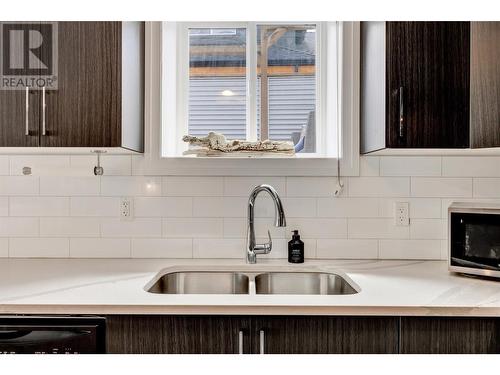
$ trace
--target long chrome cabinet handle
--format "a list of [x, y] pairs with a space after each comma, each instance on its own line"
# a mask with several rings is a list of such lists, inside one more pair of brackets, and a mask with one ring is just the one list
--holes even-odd
[[260, 354], [265, 354], [265, 331], [261, 329], [259, 332], [259, 341], [260, 345], [259, 346], [260, 350]]
[[401, 86], [399, 89], [399, 137], [403, 139], [405, 134], [404, 130], [405, 126], [404, 109], [404, 88]]
[[30, 88], [26, 87], [25, 94], [25, 135], [28, 136], [29, 136], [29, 89]]
[[46, 89], [45, 87], [46, 86], [42, 87], [42, 135], [45, 136], [46, 134]]
[[238, 333], [238, 353], [240, 354], [244, 354], [244, 333], [241, 329]]

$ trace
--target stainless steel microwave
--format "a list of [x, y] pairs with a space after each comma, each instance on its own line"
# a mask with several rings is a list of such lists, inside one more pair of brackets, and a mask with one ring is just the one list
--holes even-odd
[[500, 204], [490, 203], [455, 203], [451, 204], [448, 210], [449, 271], [500, 278]]

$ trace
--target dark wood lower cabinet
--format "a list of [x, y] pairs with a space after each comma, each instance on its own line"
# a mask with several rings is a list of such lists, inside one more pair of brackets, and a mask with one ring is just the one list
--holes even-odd
[[400, 341], [401, 353], [408, 354], [500, 354], [500, 319], [490, 318], [466, 318], [444, 317], [403, 317], [401, 320], [401, 334]]
[[241, 351], [248, 354], [346, 354], [481, 354], [500, 353], [500, 319], [494, 318], [428, 317], [359, 317], [335, 316], [140, 316], [107, 316], [107, 353], [128, 354], [157, 353], [174, 354], [237, 354]]
[[249, 353], [250, 348], [249, 331], [249, 319], [242, 317], [210, 316], [128, 316], [107, 316], [107, 352], [117, 354], [237, 354], [239, 350], [239, 342], [240, 330], [243, 335], [242, 340], [244, 353]]
[[[264, 353], [277, 354], [390, 353], [398, 353], [398, 317], [340, 317], [294, 316], [233, 317], [223, 316], [108, 316], [107, 321], [107, 352], [134, 354], [144, 353], [199, 354], [238, 354], [241, 345], [244, 353], [260, 353], [262, 348]], [[263, 347], [261, 343], [261, 335], [263, 340]]]
[[252, 319], [253, 341], [253, 353], [284, 354], [351, 354], [398, 353], [398, 325], [399, 319], [394, 317], [321, 317], [301, 316], [297, 317], [289, 316], [269, 317], [265, 316]]

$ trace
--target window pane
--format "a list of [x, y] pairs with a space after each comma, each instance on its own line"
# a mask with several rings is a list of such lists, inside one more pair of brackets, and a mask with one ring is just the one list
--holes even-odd
[[316, 57], [316, 27], [312, 25], [258, 25], [257, 30], [258, 57], [257, 57], [260, 92], [258, 107], [259, 119], [259, 139], [286, 140], [299, 144], [298, 152], [316, 152], [315, 140], [316, 136], [315, 125], [316, 71], [315, 67]]
[[222, 133], [229, 139], [246, 139], [246, 28], [191, 28], [189, 32], [189, 105], [188, 130], [190, 135], [199, 136], [206, 136], [211, 131]]

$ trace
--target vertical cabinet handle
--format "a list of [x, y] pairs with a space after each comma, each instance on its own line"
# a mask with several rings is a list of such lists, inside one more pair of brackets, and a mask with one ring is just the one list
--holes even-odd
[[45, 136], [46, 134], [46, 89], [45, 87], [46, 86], [42, 87], [42, 135]]
[[399, 133], [398, 131], [399, 138], [404, 138], [405, 132], [404, 133], [405, 128], [404, 107], [404, 88], [401, 86], [399, 89]]
[[29, 89], [30, 88], [26, 87], [25, 94], [25, 135], [28, 136], [29, 136]]
[[259, 342], [260, 354], [265, 354], [265, 331], [261, 329], [259, 332]]
[[238, 333], [238, 354], [244, 354], [244, 333], [241, 329]]

